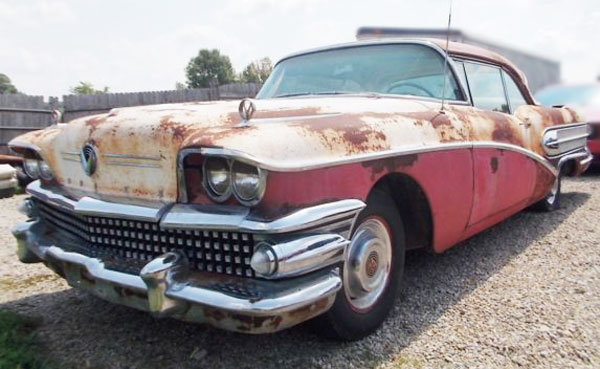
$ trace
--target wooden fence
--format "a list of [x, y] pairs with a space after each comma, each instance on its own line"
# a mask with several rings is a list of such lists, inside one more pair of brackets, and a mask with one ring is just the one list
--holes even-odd
[[239, 99], [245, 97], [254, 97], [260, 89], [261, 85], [252, 83], [234, 83], [211, 88], [145, 92], [119, 93], [112, 93], [96, 95], [71, 95], [63, 96], [64, 111], [62, 120], [66, 122], [84, 116], [108, 112], [111, 108], [134, 106], [160, 104], [199, 101], [209, 101], [218, 100]]
[[211, 88], [145, 92], [121, 93], [113, 93], [94, 95], [64, 95], [62, 105], [57, 97], [50, 97], [48, 102], [44, 102], [43, 97], [18, 94], [0, 94], [0, 154], [6, 154], [10, 152], [6, 144], [13, 138], [25, 132], [44, 128], [52, 124], [52, 111], [56, 109], [62, 110], [62, 121], [66, 122], [80, 117], [107, 112], [112, 108], [133, 106], [200, 101], [205, 101], [239, 99], [245, 97], [254, 97], [262, 85], [251, 83], [234, 83]]
[[0, 154], [7, 154], [9, 151], [7, 144], [11, 139], [19, 135], [32, 130], [42, 129], [52, 124], [52, 110], [59, 108], [58, 98], [50, 98], [49, 102], [45, 102], [42, 96], [30, 96], [19, 94], [0, 94]]

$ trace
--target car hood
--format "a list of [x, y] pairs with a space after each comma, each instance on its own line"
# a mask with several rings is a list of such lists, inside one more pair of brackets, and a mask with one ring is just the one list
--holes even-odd
[[[448, 107], [447, 116], [440, 124], [430, 123], [439, 113], [440, 104], [400, 98], [386, 98], [355, 96], [339, 96], [290, 99], [255, 100], [256, 111], [248, 122], [243, 122], [237, 109], [240, 101], [209, 102], [158, 105], [113, 109], [108, 113], [78, 119], [43, 130], [28, 133], [13, 140], [11, 146], [33, 145], [39, 148], [51, 167], [58, 183], [68, 189], [92, 192], [101, 196], [117, 196], [166, 202], [176, 201], [177, 195], [177, 155], [181, 149], [195, 147], [217, 147], [238, 151], [253, 158], [258, 162], [275, 162], [284, 163], [291, 168], [301, 168], [306, 161], [325, 161], [402, 147], [424, 145], [446, 141], [470, 139], [458, 129], [452, 130], [452, 124], [461, 125], [457, 109], [473, 109], [468, 107]], [[98, 160], [97, 171], [90, 177], [83, 171], [79, 157], [82, 146], [88, 142], [95, 148]]]

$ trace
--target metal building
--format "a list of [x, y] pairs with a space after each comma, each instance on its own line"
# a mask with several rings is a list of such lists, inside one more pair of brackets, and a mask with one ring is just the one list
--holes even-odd
[[[479, 46], [496, 52], [506, 57], [519, 67], [525, 74], [528, 80], [530, 89], [534, 93], [546, 86], [560, 82], [560, 63], [546, 58], [487, 41], [474, 37], [459, 30], [451, 29], [449, 35], [449, 40]], [[435, 38], [446, 39], [447, 29], [394, 28], [376, 27], [360, 27], [357, 32], [357, 39], [361, 40], [366, 39], [385, 37], [401, 37], [408, 38], [412, 37], [427, 38]]]

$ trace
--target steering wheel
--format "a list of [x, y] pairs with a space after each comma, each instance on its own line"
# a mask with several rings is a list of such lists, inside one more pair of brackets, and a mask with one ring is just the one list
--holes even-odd
[[406, 86], [414, 88], [422, 91], [430, 97], [434, 97], [434, 95], [427, 89], [417, 84], [409, 82], [397, 82], [393, 84], [388, 88], [387, 93], [392, 93], [391, 91], [397, 88], [402, 86]]

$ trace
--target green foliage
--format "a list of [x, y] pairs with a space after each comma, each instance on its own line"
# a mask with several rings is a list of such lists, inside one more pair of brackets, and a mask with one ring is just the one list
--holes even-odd
[[39, 347], [34, 332], [34, 330], [40, 323], [8, 311], [0, 311], [0, 369], [46, 369], [55, 368], [55, 366], [39, 356]]
[[247, 65], [241, 75], [241, 81], [248, 83], [264, 83], [271, 73], [273, 68], [270, 58], [266, 57], [264, 58], [253, 62]]
[[15, 94], [19, 92], [16, 88], [12, 83], [9, 77], [4, 74], [0, 73], [0, 94]]
[[187, 87], [184, 83], [178, 82], [176, 82], [175, 85], [175, 89], [179, 91], [187, 89]]
[[84, 81], [80, 81], [78, 85], [74, 87], [70, 88], [70, 92], [74, 94], [83, 95], [96, 95], [106, 93], [110, 92], [109, 91], [109, 87], [105, 87], [101, 90], [99, 90], [95, 89], [92, 83]]
[[215, 49], [211, 50], [205, 49], [201, 49], [197, 55], [191, 59], [186, 68], [187, 86], [190, 88], [202, 88], [209, 87], [212, 80], [216, 80], [219, 85], [229, 83], [235, 81], [235, 73], [231, 63], [229, 57], [220, 54], [219, 50]]

